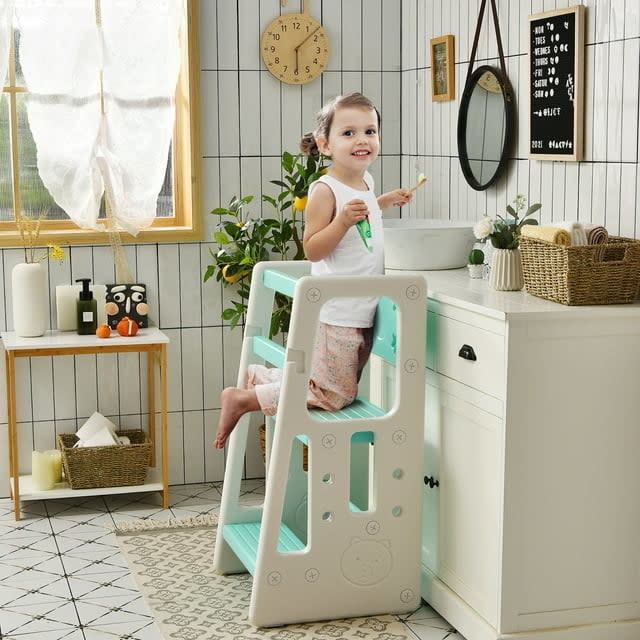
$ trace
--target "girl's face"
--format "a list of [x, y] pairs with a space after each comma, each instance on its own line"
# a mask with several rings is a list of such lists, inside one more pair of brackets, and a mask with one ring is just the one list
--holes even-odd
[[335, 112], [328, 139], [318, 138], [318, 147], [322, 153], [331, 157], [334, 167], [339, 166], [350, 171], [365, 171], [379, 155], [380, 144], [377, 117], [376, 111], [361, 107], [342, 107]]

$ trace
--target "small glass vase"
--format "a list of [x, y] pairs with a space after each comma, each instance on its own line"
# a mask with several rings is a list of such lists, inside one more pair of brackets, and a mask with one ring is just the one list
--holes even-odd
[[518, 248], [514, 249], [496, 249], [492, 251], [491, 267], [489, 279], [489, 284], [493, 289], [501, 291], [514, 291], [521, 290], [524, 285], [524, 280], [520, 250]]
[[44, 335], [48, 326], [49, 305], [46, 284], [46, 271], [41, 263], [22, 263], [14, 266], [12, 273], [12, 291], [13, 319], [14, 331], [18, 337], [36, 337]]

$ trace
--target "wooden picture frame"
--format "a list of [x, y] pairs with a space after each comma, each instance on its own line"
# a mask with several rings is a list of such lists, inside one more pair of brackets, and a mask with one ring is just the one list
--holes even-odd
[[564, 161], [580, 161], [583, 155], [584, 101], [585, 14], [585, 5], [578, 5], [570, 7], [529, 15], [529, 158], [541, 160]]
[[431, 71], [432, 101], [443, 101], [455, 99], [455, 61], [454, 38], [453, 34], [430, 39]]

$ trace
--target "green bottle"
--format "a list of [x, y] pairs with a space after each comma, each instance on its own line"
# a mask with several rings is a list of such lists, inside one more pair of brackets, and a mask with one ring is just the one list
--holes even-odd
[[80, 335], [87, 335], [95, 333], [97, 326], [97, 301], [93, 298], [93, 294], [89, 287], [91, 279], [87, 278], [77, 279], [76, 282], [82, 282], [82, 286], [77, 303], [77, 333]]

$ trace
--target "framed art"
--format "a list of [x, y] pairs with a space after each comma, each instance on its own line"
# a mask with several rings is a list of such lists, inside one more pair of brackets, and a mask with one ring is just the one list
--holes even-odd
[[446, 35], [430, 40], [431, 64], [432, 94], [432, 101], [443, 101], [455, 99], [455, 68], [454, 35]]
[[577, 161], [582, 160], [583, 150], [584, 106], [583, 99], [585, 40], [585, 6], [577, 6], [549, 11], [529, 16], [529, 95], [530, 101], [529, 114], [529, 158], [542, 160]]

